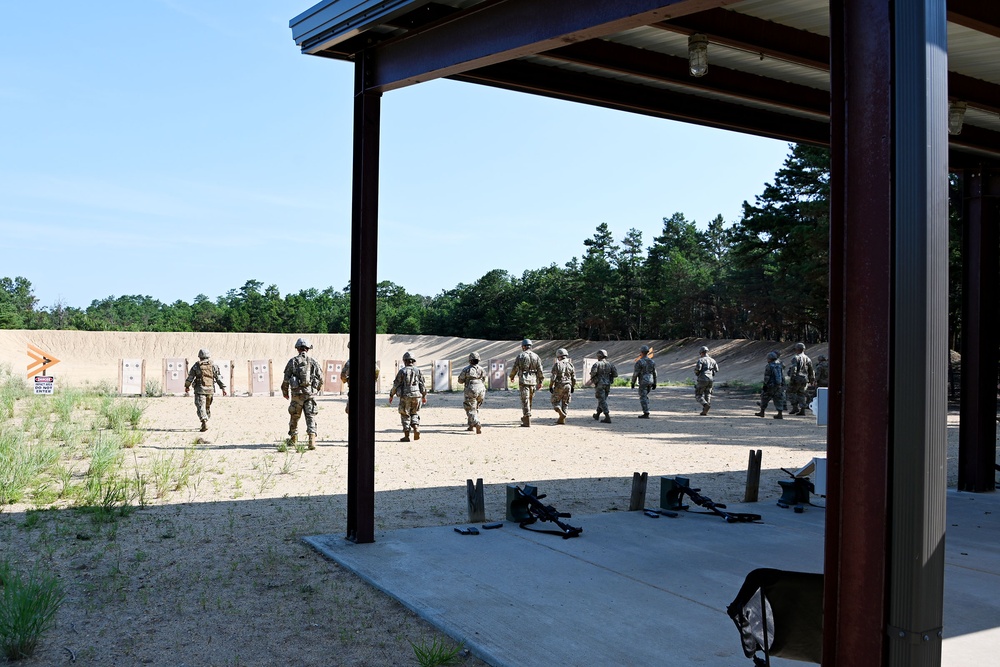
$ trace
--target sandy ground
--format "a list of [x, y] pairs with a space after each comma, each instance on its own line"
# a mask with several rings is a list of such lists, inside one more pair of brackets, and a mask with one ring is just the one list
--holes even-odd
[[[145, 441], [127, 453], [129, 470], [175, 465], [170, 487], [147, 506], [111, 524], [95, 524], [88, 516], [72, 510], [25, 513], [32, 505], [5, 506], [0, 516], [0, 554], [24, 567], [34, 562], [61, 577], [68, 597], [34, 658], [19, 663], [33, 667], [47, 665], [261, 666], [266, 665], [417, 665], [411, 643], [452, 642], [392, 600], [304, 546], [303, 535], [344, 533], [346, 526], [347, 423], [342, 395], [320, 397], [319, 446], [314, 452], [277, 451], [287, 429], [286, 402], [279, 396], [217, 397], [208, 433], [200, 434], [192, 399], [180, 397], [145, 399]], [[484, 479], [487, 518], [503, 520], [506, 484], [534, 484], [558, 510], [580, 515], [627, 510], [633, 472], [649, 472], [648, 506], [658, 504], [659, 476], [683, 475], [717, 503], [742, 500], [750, 449], [764, 451], [760, 502], [773, 503], [781, 493], [777, 481], [824, 452], [826, 431], [810, 416], [779, 420], [755, 418], [755, 397], [739, 390], [718, 390], [710, 416], [701, 417], [690, 387], [662, 386], [651, 395], [652, 419], [640, 420], [636, 393], [616, 387], [611, 395], [612, 425], [592, 421], [593, 391], [577, 389], [567, 425], [557, 426], [545, 392], [539, 393], [531, 429], [518, 428], [520, 410], [515, 392], [489, 392], [482, 416], [483, 435], [466, 432], [461, 393], [432, 394], [421, 412], [423, 437], [417, 442], [400, 442], [399, 414], [379, 395], [376, 413], [376, 529], [386, 530], [433, 525], [467, 525], [466, 479]], [[949, 415], [949, 471], [954, 485], [957, 449], [957, 413]], [[465, 656], [460, 664], [483, 665], [475, 657]]]

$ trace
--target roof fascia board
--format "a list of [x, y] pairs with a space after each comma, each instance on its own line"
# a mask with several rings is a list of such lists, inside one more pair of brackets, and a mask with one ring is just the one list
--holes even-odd
[[737, 0], [596, 0], [502, 0], [477, 5], [458, 13], [452, 18], [412, 32], [376, 47], [376, 71], [368, 90], [383, 92], [438, 78], [452, 76], [490, 65], [545, 51], [557, 47], [729, 4]]
[[311, 55], [335, 45], [378, 25], [382, 24], [411, 11], [426, 3], [426, 0], [325, 0], [293, 18], [289, 23], [293, 38], [303, 53]]

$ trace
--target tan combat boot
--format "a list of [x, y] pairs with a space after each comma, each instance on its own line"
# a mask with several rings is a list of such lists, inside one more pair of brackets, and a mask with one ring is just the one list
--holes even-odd
[[291, 435], [287, 438], [286, 443], [288, 445], [295, 445], [297, 441], [297, 436], [295, 435]]
[[410, 442], [409, 431], [404, 431], [403, 437], [398, 441], [403, 442]]
[[773, 419], [783, 419], [782, 412], [781, 410], [778, 410], [776, 414], [773, 417]]
[[413, 432], [413, 438], [415, 441], [420, 439], [420, 433], [417, 427], [415, 425], [412, 430]]
[[707, 416], [708, 412], [709, 412], [710, 406], [709, 404], [705, 404], [702, 409], [702, 411], [699, 416]]
[[201, 425], [200, 432], [206, 432], [208, 429], [208, 424], [207, 420], [201, 420]]
[[481, 434], [482, 430], [481, 425], [482, 424], [478, 423], [476, 424], [475, 425], [475, 430], [477, 435], [480, 434]]
[[308, 444], [307, 446], [309, 450], [314, 450], [316, 449], [315, 442], [315, 434], [308, 434]]

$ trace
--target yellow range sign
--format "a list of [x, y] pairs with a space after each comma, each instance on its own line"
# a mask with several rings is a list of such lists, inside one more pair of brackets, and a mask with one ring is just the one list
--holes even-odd
[[60, 361], [52, 355], [29, 343], [27, 354], [33, 361], [27, 365], [27, 377], [30, 378], [37, 374], [43, 374], [49, 368]]

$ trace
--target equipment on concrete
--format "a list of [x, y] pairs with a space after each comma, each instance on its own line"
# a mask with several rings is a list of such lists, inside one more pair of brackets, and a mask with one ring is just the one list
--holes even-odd
[[[575, 527], [561, 521], [562, 518], [570, 518], [572, 514], [558, 511], [552, 506], [543, 504], [540, 499], [546, 498], [545, 494], [538, 495], [535, 487], [526, 484], [524, 489], [513, 486], [515, 497], [509, 504], [508, 513], [514, 516], [525, 517], [518, 519], [520, 528], [559, 535], [565, 539], [579, 536], [583, 529], [579, 527]], [[551, 522], [557, 526], [560, 530], [541, 530], [526, 528], [539, 521], [544, 522]]]

